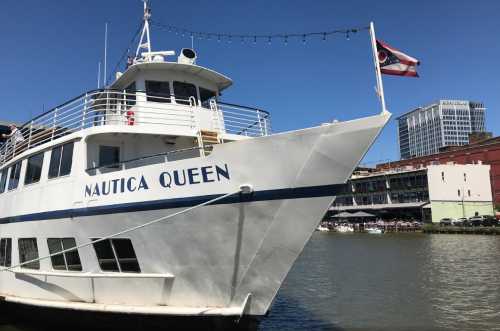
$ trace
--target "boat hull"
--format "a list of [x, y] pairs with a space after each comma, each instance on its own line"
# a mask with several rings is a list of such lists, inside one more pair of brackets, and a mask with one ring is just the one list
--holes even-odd
[[[309, 129], [218, 145], [210, 156], [153, 165], [79, 178], [56, 194], [47, 191], [48, 196], [71, 196], [71, 207], [51, 201], [41, 205], [49, 209], [36, 212], [10, 209], [11, 214], [0, 218], [2, 237], [12, 237], [14, 244], [20, 238], [37, 237], [40, 257], [48, 255], [47, 238], [74, 237], [79, 245], [179, 212], [229, 192], [235, 192], [243, 183], [254, 190], [249, 193], [238, 193], [211, 205], [199, 207], [171, 218], [128, 233], [122, 237], [132, 239], [142, 273], [172, 276], [149, 278], [125, 278], [63, 277], [53, 273], [49, 258], [40, 261], [40, 269], [49, 274], [40, 275], [21, 272], [0, 272], [0, 292], [6, 301], [30, 305], [68, 309], [149, 314], [198, 316], [263, 315], [268, 311], [281, 284], [337, 193], [341, 184], [345, 182], [389, 119], [389, 115], [380, 115], [353, 121], [331, 124]], [[79, 249], [84, 271], [92, 274], [101, 273], [92, 245]], [[134, 178], [133, 190], [109, 189], [105, 195], [106, 183], [120, 182], [119, 178]], [[175, 172], [186, 168], [188, 176], [183, 185], [175, 181]], [[190, 178], [190, 169], [201, 169], [197, 178]], [[13, 244], [14, 264], [18, 252]]]

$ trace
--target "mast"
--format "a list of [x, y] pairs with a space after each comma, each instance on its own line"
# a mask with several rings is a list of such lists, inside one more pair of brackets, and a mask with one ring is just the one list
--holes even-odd
[[146, 54], [145, 61], [151, 61], [151, 50], [150, 31], [150, 27], [149, 20], [151, 16], [151, 10], [148, 5], [147, 0], [143, 0], [144, 6], [144, 15], [143, 19], [144, 21], [143, 28], [139, 44], [137, 48], [135, 58], [136, 60], [142, 57], [141, 50], [145, 50]]

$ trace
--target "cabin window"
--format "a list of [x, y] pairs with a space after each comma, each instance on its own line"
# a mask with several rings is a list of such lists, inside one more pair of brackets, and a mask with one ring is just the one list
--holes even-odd
[[6, 188], [7, 179], [8, 173], [8, 169], [4, 169], [0, 174], [1, 178], [0, 179], [0, 193], [4, 193]]
[[2, 238], [0, 241], [0, 266], [3, 267], [10, 267], [11, 265], [11, 261], [12, 243], [12, 239], [10, 238]]
[[176, 100], [176, 104], [181, 104], [190, 105], [190, 100], [189, 102], [190, 97], [193, 97], [197, 101], [197, 97], [196, 86], [192, 84], [182, 82], [174, 81], [173, 84], [174, 89], [174, 93]]
[[170, 82], [150, 81], [146, 81], [146, 87], [147, 101], [157, 102], [164, 103], [170, 103], [171, 101]]
[[[82, 266], [78, 251], [77, 249], [71, 251], [51, 256], [51, 260], [53, 269], [57, 270], [74, 271], [82, 271]], [[47, 241], [50, 255], [76, 247], [76, 242], [74, 238], [49, 238]]]
[[[102, 271], [119, 272], [141, 272], [135, 252], [130, 239], [123, 239], [108, 239], [93, 244], [98, 260], [100, 266]], [[91, 239], [94, 241], [99, 239]]]
[[[19, 261], [21, 264], [30, 261], [38, 259], [39, 256], [38, 251], [37, 242], [36, 238], [23, 238], [18, 240], [19, 257]], [[29, 269], [40, 269], [40, 264], [39, 260], [22, 265], [21, 267]]]
[[117, 146], [99, 146], [99, 166], [102, 167], [106, 166], [111, 167], [118, 167], [118, 165], [120, 161], [120, 148]]
[[72, 142], [57, 147], [52, 150], [48, 176], [50, 179], [62, 176], [66, 176], [71, 173], [74, 143]]
[[21, 169], [22, 161], [20, 161], [16, 163], [10, 168], [10, 175], [9, 179], [8, 190], [13, 190], [17, 188], [19, 183], [20, 173]]
[[30, 184], [39, 182], [41, 175], [44, 156], [44, 153], [40, 153], [35, 155], [28, 158], [25, 177], [25, 184]]
[[126, 105], [128, 106], [132, 106], [136, 104], [136, 86], [135, 81], [125, 88], [125, 95]]
[[216, 97], [216, 92], [206, 89], [202, 87], [199, 87], [200, 99], [202, 106], [202, 107], [210, 109], [210, 100]]

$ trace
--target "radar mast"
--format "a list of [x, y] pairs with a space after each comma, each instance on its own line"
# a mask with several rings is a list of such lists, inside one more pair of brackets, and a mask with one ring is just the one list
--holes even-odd
[[150, 27], [149, 20], [151, 16], [151, 10], [148, 4], [148, 0], [143, 0], [144, 6], [144, 18], [143, 16], [144, 23], [139, 44], [137, 48], [135, 56], [135, 60], [136, 60], [142, 57], [141, 51], [144, 50], [144, 59], [149, 62], [151, 59], [151, 48], [150, 31]]

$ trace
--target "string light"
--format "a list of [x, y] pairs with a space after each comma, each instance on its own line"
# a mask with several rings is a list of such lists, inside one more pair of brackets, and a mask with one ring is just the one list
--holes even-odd
[[183, 37], [187, 34], [193, 36], [197, 36], [202, 40], [204, 36], [208, 41], [215, 37], [219, 43], [222, 40], [227, 40], [228, 43], [232, 43], [233, 38], [241, 41], [242, 44], [249, 41], [256, 45], [258, 39], [263, 39], [268, 41], [268, 45], [272, 43], [272, 39], [279, 39], [283, 40], [285, 45], [288, 45], [289, 39], [300, 39], [304, 45], [309, 37], [313, 39], [317, 38], [320, 40], [327, 41], [328, 37], [337, 34], [344, 35], [347, 40], [350, 40], [351, 36], [357, 32], [363, 30], [368, 30], [368, 27], [364, 27], [344, 29], [340, 29], [328, 31], [311, 32], [301, 33], [290, 33], [268, 34], [243, 34], [221, 33], [204, 32], [185, 29], [170, 25], [166, 25], [156, 21], [150, 20], [151, 25], [153, 25], [159, 28], [167, 30], [169, 32], [174, 32], [177, 34], [181, 31]]

